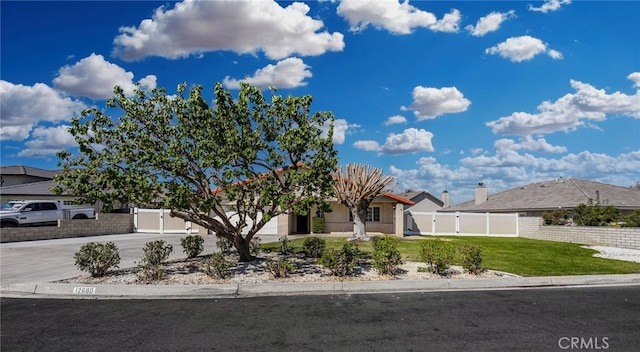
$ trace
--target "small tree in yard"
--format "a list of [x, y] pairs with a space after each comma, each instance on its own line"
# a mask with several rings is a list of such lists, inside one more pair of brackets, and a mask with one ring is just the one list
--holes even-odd
[[354, 223], [353, 240], [370, 240], [366, 233], [366, 219], [369, 206], [375, 198], [385, 193], [388, 186], [394, 182], [394, 178], [390, 176], [382, 176], [382, 170], [367, 165], [355, 164], [347, 164], [343, 173], [342, 167], [338, 169], [337, 179], [334, 184], [334, 192], [337, 199], [341, 204], [347, 206], [353, 218]]
[[[303, 215], [314, 205], [321, 204], [331, 194], [337, 155], [332, 143], [333, 117], [329, 111], [310, 114], [311, 96], [283, 97], [272, 91], [271, 102], [267, 101], [259, 88], [242, 83], [236, 100], [219, 82], [214, 85], [214, 105], [210, 106], [202, 93], [202, 86], [194, 87], [187, 92], [186, 84], [179, 85], [176, 95], [168, 95], [164, 89], [154, 89], [151, 93], [138, 89], [133, 97], [127, 96], [122, 88], [116, 87], [107, 105], [114, 113], [95, 108], [84, 110], [80, 117], [73, 119], [69, 131], [74, 137], [79, 147], [77, 155], [65, 151], [58, 154], [63, 173], [55, 178], [60, 185], [53, 190], [58, 193], [67, 192], [84, 196], [80, 201], [90, 203], [101, 201], [107, 208], [116, 202], [137, 204], [146, 207], [171, 209], [171, 215], [202, 226], [233, 243], [239, 254], [240, 262], [253, 260], [249, 244], [256, 233], [273, 217], [292, 212]], [[111, 118], [116, 113], [124, 113], [119, 119]]]
[[611, 205], [605, 205], [600, 199], [599, 191], [596, 191], [596, 201], [590, 198], [587, 204], [580, 204], [573, 209], [574, 213], [574, 220], [577, 225], [582, 226], [605, 226], [610, 223], [619, 221], [620, 219], [619, 211]]

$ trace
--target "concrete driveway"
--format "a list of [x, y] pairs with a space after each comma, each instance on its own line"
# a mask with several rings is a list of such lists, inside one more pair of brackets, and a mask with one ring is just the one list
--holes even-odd
[[[0, 244], [0, 281], [2, 286], [21, 283], [34, 283], [55, 281], [86, 274], [75, 267], [74, 255], [83, 244], [90, 242], [114, 242], [118, 248], [121, 257], [120, 268], [132, 267], [141, 260], [145, 243], [161, 239], [173, 245], [173, 252], [170, 259], [184, 258], [185, 255], [179, 240], [187, 235], [181, 234], [159, 234], [131, 233], [133, 234], [114, 235], [61, 239], [4, 243]], [[213, 253], [216, 248], [216, 238], [212, 235], [204, 235], [204, 253]], [[279, 240], [276, 235], [259, 235], [263, 243]]]

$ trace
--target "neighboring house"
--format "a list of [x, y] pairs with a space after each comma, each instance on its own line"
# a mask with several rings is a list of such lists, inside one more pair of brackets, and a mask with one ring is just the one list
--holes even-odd
[[66, 205], [72, 205], [73, 201], [76, 197], [65, 195], [57, 195], [50, 190], [58, 184], [53, 179], [57, 172], [33, 167], [18, 165], [13, 166], [6, 166], [0, 167], [0, 176], [2, 184], [0, 188], [0, 205], [12, 200], [57, 200], [61, 201]]
[[440, 199], [425, 191], [415, 191], [401, 194], [401, 196], [414, 201], [416, 204], [412, 206], [405, 207], [404, 215], [405, 229], [409, 232], [413, 232], [417, 231], [415, 221], [414, 214], [439, 211], [444, 208], [449, 206], [449, 194], [447, 191], [443, 191]]
[[0, 187], [5, 187], [43, 181], [52, 181], [56, 173], [56, 172], [28, 166], [18, 165], [6, 166], [0, 167]]
[[590, 199], [595, 202], [599, 199], [602, 204], [612, 206], [618, 209], [623, 216], [640, 207], [640, 189], [618, 186], [591, 181], [572, 178], [566, 179], [560, 178], [553, 180], [533, 183], [490, 195], [485, 185], [481, 183], [476, 187], [474, 200], [449, 207], [441, 210], [446, 212], [519, 213], [524, 216], [541, 216], [545, 212], [562, 209], [571, 210], [579, 204], [588, 204]]
[[399, 196], [413, 201], [415, 205], [405, 207], [405, 212], [412, 211], [419, 211], [423, 212], [436, 211], [449, 206], [449, 195], [447, 191], [443, 191], [441, 198], [438, 198], [430, 193], [426, 191], [412, 191], [399, 194]]
[[64, 204], [70, 205], [75, 198], [75, 197], [61, 195], [57, 195], [49, 190], [56, 185], [55, 181], [46, 181], [34, 182], [4, 187], [0, 187], [0, 202], [3, 204], [11, 200], [59, 200], [64, 202]]

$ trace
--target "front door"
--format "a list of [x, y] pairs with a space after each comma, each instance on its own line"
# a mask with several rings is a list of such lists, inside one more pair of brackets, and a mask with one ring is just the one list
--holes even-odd
[[309, 229], [308, 220], [309, 219], [308, 215], [297, 215], [296, 218], [296, 233], [304, 234], [308, 234], [309, 233]]

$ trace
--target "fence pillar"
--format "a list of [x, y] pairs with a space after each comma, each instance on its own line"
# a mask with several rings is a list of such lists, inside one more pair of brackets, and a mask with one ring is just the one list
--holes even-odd
[[486, 235], [489, 236], [490, 234], [490, 214], [488, 211], [486, 214]]
[[134, 226], [133, 230], [135, 234], [136, 233], [138, 232], [138, 213], [139, 215], [138, 209], [140, 208], [135, 207], [134, 210]]

